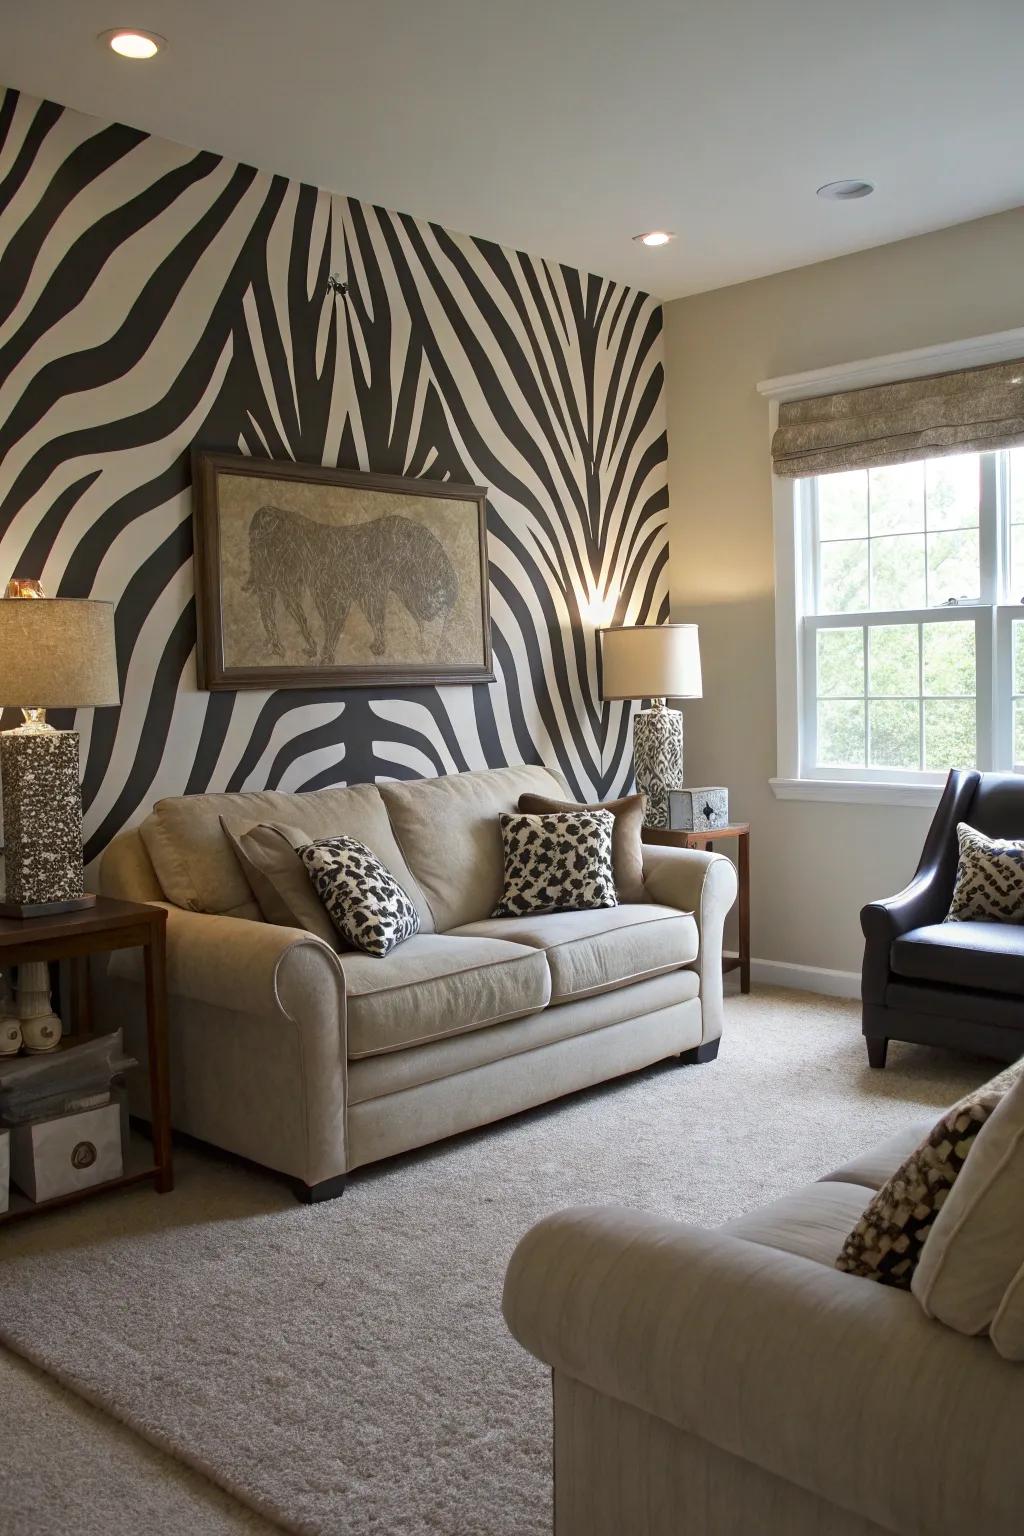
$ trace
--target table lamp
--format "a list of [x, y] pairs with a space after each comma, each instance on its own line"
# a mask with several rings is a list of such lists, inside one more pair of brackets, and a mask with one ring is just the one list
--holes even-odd
[[698, 698], [703, 695], [697, 625], [693, 624], [666, 624], [662, 625], [611, 627], [601, 630], [602, 679], [601, 696], [603, 700], [651, 699], [651, 707], [636, 714], [634, 721], [634, 757], [637, 788], [646, 795], [645, 825], [668, 827], [668, 789], [683, 786], [683, 717], [680, 711], [666, 707], [666, 698]]
[[0, 604], [0, 704], [23, 709], [24, 724], [0, 734], [0, 760], [6, 885], [0, 915], [28, 918], [91, 906], [96, 897], [84, 891], [79, 743], [77, 731], [57, 731], [45, 721], [45, 709], [116, 705], [120, 702], [112, 604], [99, 601], [44, 597], [37, 582], [15, 580]]

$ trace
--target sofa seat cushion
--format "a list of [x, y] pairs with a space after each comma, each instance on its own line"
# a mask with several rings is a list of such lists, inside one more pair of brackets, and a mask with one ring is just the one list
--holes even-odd
[[411, 938], [383, 959], [355, 951], [338, 956], [345, 978], [349, 1057], [358, 1059], [445, 1038], [543, 1010], [550, 998], [550, 978], [545, 956], [535, 948], [485, 937], [473, 939], [421, 934]]
[[693, 1021], [692, 1039], [683, 1035], [677, 1049], [681, 1051], [701, 1043], [701, 1024], [698, 975], [694, 970], [684, 969], [656, 976], [629, 989], [616, 989], [597, 996], [547, 1008], [525, 1017], [416, 1046], [350, 1061], [347, 1099], [350, 1106], [465, 1074], [485, 1066], [591, 1034], [595, 1059], [603, 1054], [602, 1034], [628, 1024], [640, 1035], [670, 1019]]
[[835, 1182], [858, 1185], [869, 1191], [876, 1191], [886, 1183], [914, 1150], [920, 1145], [931, 1129], [933, 1123], [930, 1119], [912, 1123], [823, 1177], [821, 1182]]
[[996, 922], [972, 921], [936, 924], [914, 929], [894, 941], [891, 947], [891, 969], [898, 976], [970, 989], [979, 989], [1024, 997], [1024, 925]]
[[516, 917], [492, 918], [465, 925], [452, 932], [465, 937], [501, 939], [544, 950], [551, 973], [551, 999], [554, 1004], [596, 994], [693, 963], [697, 956], [700, 942], [693, 915], [673, 908], [648, 903], [620, 905], [614, 908]]
[[733, 1236], [809, 1259], [832, 1268], [851, 1229], [860, 1218], [870, 1198], [863, 1185], [831, 1181], [816, 1183], [725, 1224], [720, 1230]]

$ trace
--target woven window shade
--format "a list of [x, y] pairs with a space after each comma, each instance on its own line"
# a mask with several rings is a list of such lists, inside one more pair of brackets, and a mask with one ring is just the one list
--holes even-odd
[[1024, 443], [1024, 359], [782, 403], [772, 446], [774, 473], [786, 477], [803, 477], [858, 468], [895, 464], [948, 454], [993, 450]]

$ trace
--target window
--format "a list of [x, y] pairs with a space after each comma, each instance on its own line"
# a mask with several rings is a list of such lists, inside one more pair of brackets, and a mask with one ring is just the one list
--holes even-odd
[[940, 784], [950, 767], [1012, 768], [1024, 764], [1024, 447], [985, 453], [968, 453], [878, 468], [856, 469], [793, 481], [798, 649], [798, 774], [801, 779]]
[[[756, 388], [769, 405], [775, 559], [775, 656], [778, 717], [778, 769], [771, 786], [779, 798], [934, 806], [951, 764], [1024, 772], [1024, 446], [1018, 446], [1024, 421], [1024, 327], [762, 381]], [[960, 445], [953, 452], [927, 458], [931, 442]]]

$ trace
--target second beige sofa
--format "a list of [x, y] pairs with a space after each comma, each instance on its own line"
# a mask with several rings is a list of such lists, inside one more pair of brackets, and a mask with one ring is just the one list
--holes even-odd
[[[357, 1167], [480, 1125], [674, 1055], [693, 1061], [713, 1058], [722, 1027], [721, 928], [737, 892], [734, 866], [719, 855], [658, 848], [645, 851], [646, 902], [524, 919], [491, 918], [504, 882], [498, 813], [515, 809], [521, 793], [566, 797], [563, 777], [541, 767], [515, 767], [432, 779], [289, 794], [276, 792], [200, 795], [161, 801], [141, 827], [118, 836], [101, 861], [103, 893], [167, 906], [173, 1125], [182, 1131], [292, 1176], [306, 1199], [339, 1194], [345, 1174]], [[298, 827], [311, 837], [344, 833], [361, 839], [390, 869], [418, 907], [422, 931], [383, 959], [333, 948], [305, 931], [264, 923], [221, 826], [222, 815], [236, 826], [271, 821]], [[137, 1052], [142, 1051], [143, 981], [139, 955], [127, 950], [114, 956], [104, 984]]]
[[[503, 1312], [515, 1338], [553, 1371], [555, 1536], [889, 1536], [1020, 1536], [1024, 1506], [1024, 1467], [1018, 1450], [1024, 1415], [1024, 1366], [1001, 1357], [987, 1336], [968, 1337], [927, 1316], [915, 1294], [835, 1269], [835, 1257], [871, 1199], [933, 1126], [916, 1123], [819, 1181], [711, 1231], [636, 1210], [596, 1206], [548, 1216], [524, 1236], [508, 1265]], [[982, 1275], [992, 1273], [992, 1250], [973, 1257]]]

